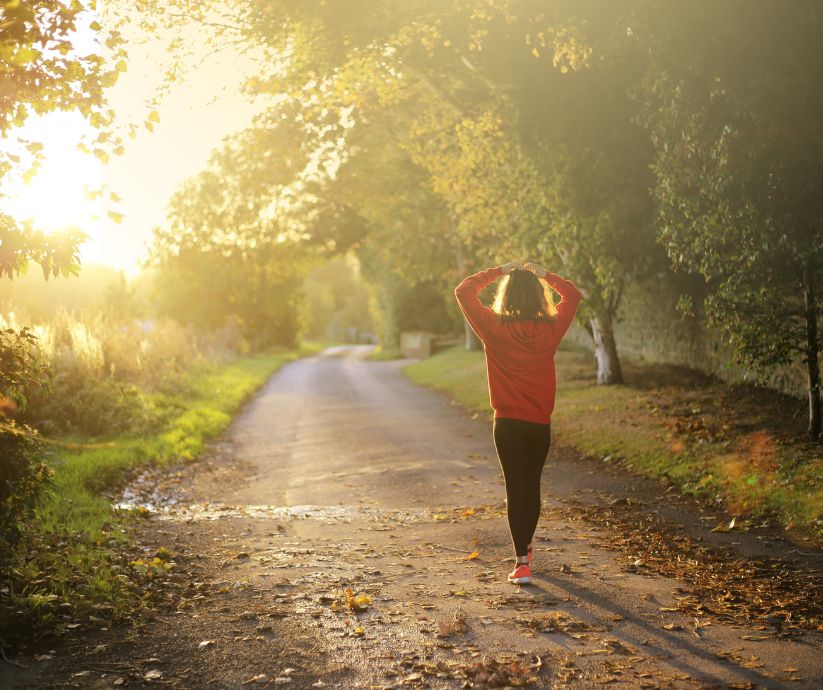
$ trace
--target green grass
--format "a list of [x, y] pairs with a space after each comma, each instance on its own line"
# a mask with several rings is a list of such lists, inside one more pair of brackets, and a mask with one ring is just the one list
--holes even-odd
[[205, 365], [191, 372], [176, 394], [155, 396], [154, 403], [175, 411], [164, 428], [150, 435], [88, 441], [77, 437], [58, 439], [49, 447], [54, 475], [50, 490], [43, 495], [16, 561], [13, 576], [0, 616], [0, 634], [14, 634], [22, 625], [32, 629], [58, 629], [69, 620], [85, 620], [102, 607], [114, 618], [127, 614], [138, 602], [129, 567], [121, 555], [129, 539], [129, 520], [137, 518], [114, 512], [106, 492], [117, 488], [132, 471], [148, 466], [195, 460], [208, 442], [226, 428], [241, 405], [285, 362], [322, 350], [327, 344], [311, 342], [296, 350], [246, 357]]
[[411, 380], [419, 385], [430, 387], [446, 392], [459, 403], [469, 409], [490, 415], [492, 411], [489, 402], [484, 354], [480, 351], [467, 351], [462, 345], [442, 351], [434, 356], [406, 366], [403, 370]]
[[[681, 492], [720, 500], [732, 514], [773, 519], [799, 536], [820, 541], [823, 536], [823, 452], [818, 444], [807, 444], [800, 428], [789, 433], [774, 411], [787, 408], [786, 401], [769, 391], [727, 386], [683, 369], [624, 362], [627, 385], [596, 386], [592, 358], [587, 352], [562, 349], [555, 356], [558, 378], [557, 398], [552, 420], [554, 438], [588, 455], [621, 462], [634, 471], [673, 483]], [[443, 391], [466, 408], [491, 416], [483, 353], [457, 347], [403, 368], [413, 382]]]

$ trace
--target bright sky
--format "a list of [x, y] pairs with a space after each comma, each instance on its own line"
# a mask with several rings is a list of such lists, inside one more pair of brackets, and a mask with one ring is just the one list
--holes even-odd
[[[20, 133], [24, 138], [43, 142], [46, 158], [38, 175], [27, 186], [18, 178], [3, 187], [5, 198], [0, 198], [0, 209], [20, 219], [31, 218], [42, 229], [57, 230], [70, 226], [78, 226], [91, 237], [81, 248], [82, 262], [103, 263], [125, 271], [130, 277], [137, 273], [153, 228], [163, 222], [168, 199], [182, 181], [202, 169], [213, 150], [225, 136], [248, 125], [256, 109], [238, 93], [243, 65], [236, 55], [219, 53], [206, 61], [167, 97], [159, 109], [160, 121], [151, 133], [142, 127], [136, 139], [125, 139], [126, 153], [122, 156], [113, 156], [106, 166], [92, 155], [84, 155], [75, 148], [87, 127], [78, 113], [55, 113], [31, 119]], [[162, 43], [130, 47], [128, 70], [108, 94], [119, 120], [142, 123], [149, 111], [146, 102], [153, 94], [161, 72], [156, 57], [164, 48]], [[102, 182], [123, 199], [119, 204], [88, 200], [83, 187], [97, 188]], [[122, 223], [117, 224], [107, 216], [110, 210], [123, 214]]]

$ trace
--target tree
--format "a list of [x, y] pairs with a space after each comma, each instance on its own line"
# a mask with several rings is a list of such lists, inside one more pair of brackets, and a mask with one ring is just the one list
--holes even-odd
[[248, 342], [257, 349], [277, 344], [293, 344], [299, 333], [301, 285], [309, 260], [304, 214], [311, 211], [301, 190], [317, 163], [292, 119], [280, 117], [282, 111], [272, 110], [259, 117], [256, 126], [227, 139], [223, 147], [214, 153], [207, 169], [186, 182], [174, 195], [169, 206], [169, 226], [155, 229], [151, 263], [157, 269], [156, 292], [162, 311], [180, 321], [207, 330], [218, 328], [232, 320], [237, 320]]
[[540, 0], [462, 1], [447, 4], [418, 0], [402, 4], [348, 0], [343, 3], [249, 2], [238, 15], [239, 34], [279, 56], [276, 76], [262, 74], [253, 87], [266, 92], [285, 93], [310, 105], [308, 109], [349, 110], [356, 129], [375, 120], [391, 120], [391, 139], [429, 176], [425, 183], [446, 209], [449, 223], [444, 232], [454, 240], [453, 262], [465, 270], [476, 260], [499, 262], [517, 256], [536, 259], [572, 276], [586, 295], [581, 311], [595, 344], [599, 383], [616, 383], [623, 380], [613, 330], [625, 285], [657, 260], [650, 194], [652, 149], [645, 132], [635, 119], [639, 107], [628, 91], [645, 72], [646, 50], [632, 32], [632, 11], [641, 1], [604, 6], [602, 2], [559, 0], [548, 6]]
[[[0, 10], [0, 161], [0, 182], [14, 169], [28, 164], [21, 157], [23, 148], [31, 158], [31, 166], [23, 178], [35, 173], [42, 155], [42, 144], [35, 141], [20, 141], [15, 129], [26, 123], [32, 113], [42, 114], [58, 110], [78, 110], [98, 132], [93, 153], [106, 158], [109, 149], [120, 147], [121, 141], [107, 130], [115, 115], [106, 105], [104, 97], [105, 89], [114, 85], [120, 72], [126, 69], [125, 54], [118, 31], [105, 32], [97, 22], [91, 20], [87, 27], [105, 44], [111, 55], [104, 56], [93, 53], [81, 55], [75, 45], [77, 24], [85, 18], [92, 19], [92, 4], [79, 0], [70, 3], [54, 2], [50, 0], [21, 0], [17, 2], [5, 2]], [[13, 278], [26, 270], [30, 263], [37, 263], [46, 278], [76, 274], [79, 270], [78, 247], [86, 236], [76, 229], [57, 234], [47, 234], [26, 223], [21, 224], [9, 215], [0, 214], [0, 277]], [[25, 361], [24, 351], [33, 345], [24, 328], [18, 335], [11, 334], [0, 343], [0, 357], [8, 366]], [[38, 383], [38, 378], [25, 365], [14, 369], [19, 375], [5, 380], [1, 395], [13, 397], [20, 395], [27, 385]], [[12, 379], [19, 383], [10, 385]]]
[[[33, 165], [26, 175], [33, 175], [40, 163], [43, 145], [35, 141], [20, 141], [14, 135], [15, 128], [22, 126], [33, 113], [42, 114], [58, 110], [79, 112], [98, 133], [91, 145], [96, 156], [106, 159], [109, 151], [122, 147], [122, 141], [109, 130], [115, 115], [105, 102], [105, 90], [115, 84], [120, 73], [126, 69], [126, 54], [120, 33], [116, 30], [107, 31], [96, 19], [93, 2], [78, 0], [69, 3], [50, 0], [21, 0], [16, 2], [4, 2], [0, 12], [0, 140], [4, 145], [0, 152], [0, 180], [21, 163], [20, 144], [33, 158]], [[79, 26], [92, 32], [109, 54], [81, 53], [76, 43]]]
[[626, 282], [639, 275], [656, 259], [648, 164], [653, 156], [646, 134], [634, 119], [638, 108], [628, 92], [645, 71], [644, 47], [632, 38], [628, 6], [604, 8], [602, 3], [556, 2], [548, 9], [541, 2], [463, 2], [440, 6], [421, 0], [394, 14], [366, 3], [350, 2], [342, 15], [339, 6], [293, 3], [254, 15], [257, 34], [274, 45], [299, 45], [298, 57], [285, 68], [293, 84], [324, 84], [316, 98], [344, 99], [356, 109], [355, 118], [368, 118], [390, 106], [396, 114], [399, 102], [413, 104], [413, 116], [396, 120], [396, 140], [429, 175], [430, 187], [449, 209], [461, 247], [497, 259], [525, 253], [571, 274], [586, 294], [583, 310], [596, 348], [599, 383], [619, 383], [622, 377], [612, 327]]
[[710, 293], [705, 304], [710, 322], [727, 335], [740, 361], [765, 376], [776, 367], [803, 360], [807, 370], [810, 437], [820, 435], [819, 298], [823, 269], [823, 204], [819, 193], [823, 180], [820, 153], [823, 148], [823, 132], [812, 123], [823, 121], [823, 95], [819, 89], [823, 68], [818, 47], [823, 13], [818, 3], [801, 1], [788, 12], [764, 0], [753, 2], [704, 3], [699, 11], [669, 2], [660, 16], [648, 17], [654, 61], [643, 90], [646, 98], [644, 118], [656, 148], [655, 175], [663, 242], [675, 267], [703, 275]]
[[75, 275], [79, 270], [79, 244], [85, 239], [86, 235], [77, 229], [68, 230], [61, 233], [47, 233], [34, 229], [29, 222], [21, 224], [7, 214], [0, 214], [0, 278], [6, 276], [11, 279], [26, 271], [30, 263], [35, 263], [40, 267], [46, 280], [52, 277]]
[[645, 72], [645, 49], [632, 34], [634, 3], [560, 2], [504, 2], [469, 26], [470, 34], [461, 40], [449, 34], [449, 43], [465, 45], [467, 53], [475, 46], [470, 65], [508, 107], [507, 122], [511, 135], [537, 168], [536, 179], [545, 181], [546, 211], [527, 218], [526, 227], [517, 233], [525, 252], [573, 279], [585, 295], [579, 314], [593, 340], [597, 364], [597, 382], [603, 384], [623, 382], [613, 324], [618, 317], [625, 286], [660, 262], [660, 252], [656, 249], [652, 202], [649, 192], [653, 179], [647, 167], [654, 156], [647, 135], [635, 119], [639, 108], [630, 91]]
[[[421, 327], [421, 320], [416, 318], [413, 325], [401, 312], [408, 315], [415, 299], [425, 293], [433, 313], [451, 307], [453, 285], [457, 279], [455, 258], [459, 240], [450, 222], [448, 210], [430, 188], [426, 170], [414, 162], [398, 143], [392, 128], [396, 121], [391, 112], [375, 113], [367, 123], [359, 123], [348, 133], [346, 160], [334, 177], [323, 181], [311, 189], [323, 203], [346, 209], [357, 217], [361, 234], [353, 248], [361, 262], [363, 278], [370, 286], [381, 346], [389, 350], [398, 347], [400, 330]], [[442, 330], [442, 320], [436, 319], [428, 324]], [[329, 227], [331, 234], [338, 234], [339, 230]], [[433, 293], [440, 293], [438, 305]], [[452, 312], [456, 325], [457, 314]]]

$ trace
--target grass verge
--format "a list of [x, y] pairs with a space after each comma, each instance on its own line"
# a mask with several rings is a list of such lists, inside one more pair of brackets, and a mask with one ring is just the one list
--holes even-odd
[[[560, 350], [556, 357], [558, 384], [556, 405], [552, 420], [554, 437], [588, 455], [602, 459], [620, 461], [634, 471], [673, 483], [681, 492], [702, 496], [723, 505], [731, 514], [775, 521], [799, 538], [823, 542], [823, 447], [805, 440], [804, 403], [767, 389], [750, 386], [731, 386], [684, 367], [650, 365], [624, 360], [625, 385], [603, 387], [595, 385], [592, 358], [588, 352]], [[465, 407], [480, 414], [491, 414], [483, 353], [455, 347], [404, 368], [413, 382], [442, 390]]]
[[141, 590], [123, 553], [129, 541], [129, 521], [136, 518], [113, 511], [107, 492], [119, 485], [130, 472], [145, 466], [196, 459], [209, 441], [225, 429], [243, 402], [286, 362], [322, 350], [325, 344], [311, 342], [293, 350], [210, 363], [191, 371], [176, 393], [156, 396], [153, 402], [167, 411], [168, 422], [160, 429], [147, 435], [106, 439], [61, 438], [51, 442], [49, 462], [55, 473], [49, 490], [41, 497], [33, 521], [27, 525], [12, 570], [12, 578], [0, 589], [0, 641], [58, 631], [87, 623], [122, 619], [140, 605]]

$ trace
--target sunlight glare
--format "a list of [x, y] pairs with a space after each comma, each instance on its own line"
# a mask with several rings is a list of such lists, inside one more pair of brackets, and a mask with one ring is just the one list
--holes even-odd
[[21, 138], [43, 143], [45, 156], [42, 165], [31, 181], [27, 183], [18, 175], [4, 187], [4, 197], [0, 199], [0, 210], [20, 220], [31, 220], [35, 228], [51, 232], [75, 226], [89, 233], [101, 213], [101, 203], [87, 197], [86, 190], [98, 189], [102, 183], [102, 165], [98, 159], [77, 149], [77, 145], [84, 135], [89, 135], [90, 128], [78, 113], [52, 113], [32, 119], [19, 132]]

